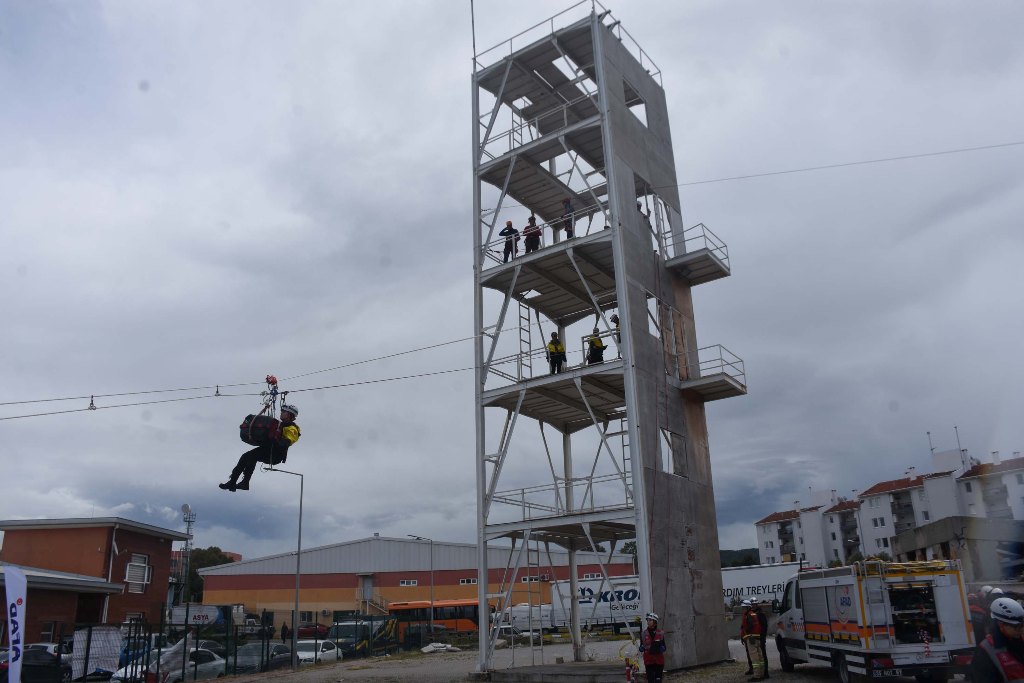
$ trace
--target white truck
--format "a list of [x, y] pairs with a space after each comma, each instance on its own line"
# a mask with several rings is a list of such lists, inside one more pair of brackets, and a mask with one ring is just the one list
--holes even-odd
[[568, 628], [570, 624], [571, 600], [576, 599], [578, 603], [581, 627], [585, 630], [612, 628], [617, 632], [628, 623], [639, 624], [639, 619], [642, 615], [636, 575], [612, 577], [603, 583], [601, 579], [585, 579], [577, 581], [578, 592], [576, 596], [570, 594], [568, 580], [551, 582], [551, 603], [535, 604], [521, 603], [508, 608], [500, 616], [494, 615], [502, 624], [521, 631], [544, 631]]
[[725, 567], [721, 569], [723, 592], [723, 601], [726, 606], [738, 605], [742, 600], [755, 599], [761, 602], [773, 602], [782, 598], [782, 593], [787, 579], [800, 569], [800, 562], [786, 562], [782, 563], [753, 565], [734, 567]]
[[843, 567], [802, 571], [787, 580], [780, 607], [780, 618], [775, 637], [783, 671], [792, 671], [796, 663], [815, 662], [831, 665], [843, 683], [859, 676], [874, 678], [914, 676], [921, 682], [948, 680], [954, 673], [968, 673], [974, 645], [964, 581], [958, 561], [936, 560], [904, 563], [869, 561]]

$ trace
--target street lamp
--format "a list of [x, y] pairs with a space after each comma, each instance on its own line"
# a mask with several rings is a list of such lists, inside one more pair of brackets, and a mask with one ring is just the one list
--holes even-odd
[[430, 571], [430, 605], [429, 618], [430, 638], [431, 642], [433, 641], [434, 629], [434, 581], [433, 554], [432, 550], [433, 540], [429, 538], [410, 534], [406, 534], [411, 538], [422, 541], [425, 540], [429, 542], [429, 553], [430, 557], [429, 561]]
[[301, 567], [301, 539], [304, 484], [304, 475], [299, 473], [280, 469], [276, 469], [271, 466], [265, 471], [283, 473], [300, 477], [300, 496], [298, 522], [298, 535], [296, 559], [295, 580], [294, 609], [292, 621], [291, 645], [293, 670], [298, 670], [297, 639], [299, 608], [300, 583]]

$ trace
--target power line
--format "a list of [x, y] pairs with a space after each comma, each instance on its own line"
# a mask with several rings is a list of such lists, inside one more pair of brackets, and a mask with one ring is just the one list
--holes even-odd
[[[651, 189], [663, 189], [667, 187], [682, 187], [733, 181], [739, 180], [807, 172], [907, 160], [1004, 148], [1024, 145], [1024, 140], [997, 144], [920, 153], [873, 159], [846, 162], [773, 171], [760, 172], [748, 174], [701, 180], [683, 182], [673, 186], [666, 186], [656, 187]], [[520, 203], [503, 203], [502, 208], [530, 208]], [[491, 207], [483, 211], [493, 212], [495, 208]]]
[[[213, 384], [201, 386], [100, 394], [89, 394], [78, 396], [69, 396], [63, 397], [0, 402], [0, 406], [20, 405], [78, 400], [93, 400], [97, 398], [112, 398], [189, 391], [196, 391], [213, 390], [219, 392], [220, 389], [259, 385], [264, 384], [264, 380], [240, 383], [226, 384]], [[474, 335], [466, 337], [445, 341], [413, 349], [406, 350], [382, 356], [362, 360], [346, 364], [300, 374], [284, 378], [279, 381], [288, 381], [313, 375], [389, 359], [405, 355], [421, 352], [471, 340], [484, 335]], [[59, 414], [63, 412], [77, 412], [77, 410], [58, 411], [39, 414]], [[517, 328], [508, 328], [500, 332], [506, 332]], [[236, 394], [240, 395], [260, 395], [258, 394]], [[232, 395], [220, 393], [225, 396]]]
[[1024, 145], [1024, 141], [1017, 141], [990, 145], [922, 153], [840, 163], [758, 173], [679, 183], [676, 187], [681, 187], [779, 175], [798, 173], [839, 168], [922, 158], [1002, 148]]
[[[97, 406], [91, 401], [89, 407], [11, 416], [0, 417], [0, 421], [49, 416], [118, 408], [133, 407], [165, 403], [225, 397], [243, 397], [260, 396], [262, 393], [215, 393], [194, 396], [116, 404], [104, 406]], [[476, 366], [448, 369], [400, 376], [356, 381], [331, 385], [288, 390], [288, 394], [353, 387], [445, 375], [474, 370]], [[582, 351], [569, 351], [567, 355], [574, 355]]]

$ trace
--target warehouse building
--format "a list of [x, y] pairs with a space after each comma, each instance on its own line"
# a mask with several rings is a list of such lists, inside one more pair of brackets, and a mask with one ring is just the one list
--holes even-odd
[[[388, 614], [388, 604], [401, 601], [477, 599], [477, 547], [473, 544], [381, 537], [376, 534], [372, 537], [302, 550], [298, 623], [316, 622], [327, 623], [352, 614]], [[219, 605], [244, 604], [248, 612], [274, 612], [276, 622], [289, 621], [295, 600], [296, 552], [291, 552], [198, 570], [204, 582], [203, 603]], [[520, 554], [509, 546], [492, 546], [488, 552], [489, 573], [487, 593], [496, 593], [513, 582], [512, 604], [552, 602], [551, 582], [569, 578], [568, 553], [561, 549], [530, 546], [528, 565], [516, 568], [508, 563]], [[602, 569], [596, 553], [577, 552], [577, 578], [584, 579], [600, 578]], [[602, 554], [609, 577], [634, 574], [633, 555], [616, 553], [608, 563], [608, 553]]]

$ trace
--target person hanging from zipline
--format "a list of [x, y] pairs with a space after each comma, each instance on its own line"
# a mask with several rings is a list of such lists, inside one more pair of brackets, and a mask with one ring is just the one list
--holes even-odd
[[[288, 449], [299, 440], [301, 434], [299, 426], [294, 422], [298, 415], [298, 408], [291, 404], [282, 404], [280, 411], [281, 416], [279, 433], [275, 430], [267, 439], [240, 457], [227, 482], [219, 484], [219, 488], [230, 491], [248, 490], [250, 480], [258, 461], [272, 466], [286, 461]], [[243, 423], [243, 436], [248, 423], [253, 416], [248, 416], [247, 423]]]

